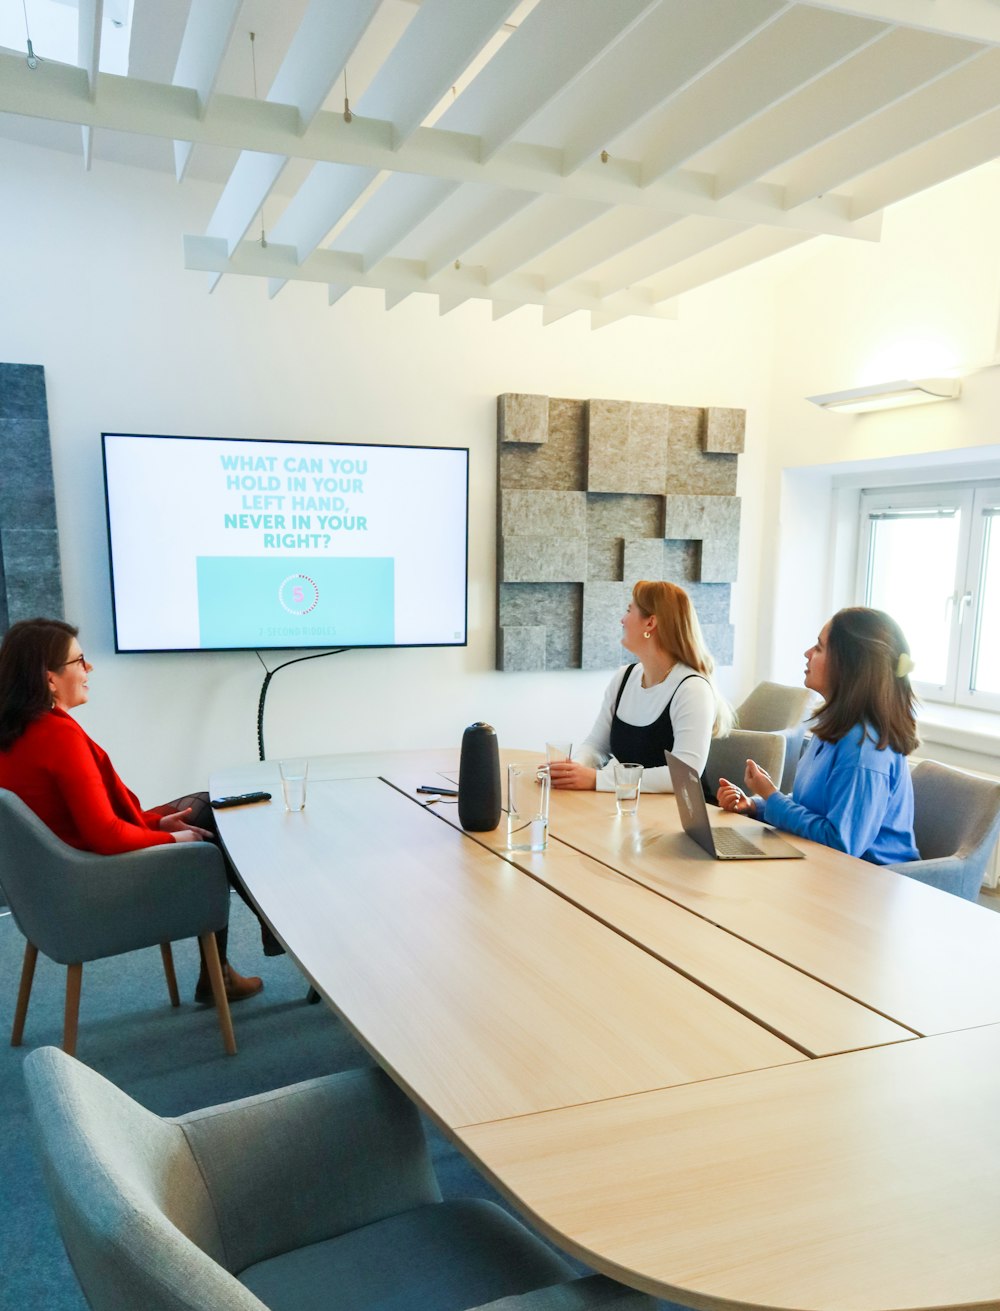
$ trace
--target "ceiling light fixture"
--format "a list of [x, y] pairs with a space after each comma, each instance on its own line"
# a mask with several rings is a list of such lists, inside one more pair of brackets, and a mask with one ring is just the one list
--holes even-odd
[[821, 395], [807, 397], [809, 401], [823, 409], [845, 413], [859, 413], [957, 399], [961, 394], [961, 381], [953, 378], [930, 378], [915, 380], [901, 380]]

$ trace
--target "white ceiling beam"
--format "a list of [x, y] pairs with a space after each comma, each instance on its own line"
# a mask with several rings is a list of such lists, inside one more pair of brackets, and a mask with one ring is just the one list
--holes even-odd
[[997, 143], [1000, 139], [1000, 109], [995, 109], [972, 122], [945, 133], [905, 154], [898, 159], [855, 181], [853, 204], [859, 215], [864, 216], [964, 172], [996, 159]]
[[429, 277], [433, 276], [476, 247], [535, 201], [534, 193], [519, 191], [497, 191], [488, 204], [467, 215], [436, 240], [424, 256]]
[[[100, 57], [101, 34], [103, 14], [103, 0], [79, 0], [78, 15], [78, 49], [77, 64], [86, 72], [89, 96], [92, 101], [96, 96]], [[81, 124], [83, 162], [85, 169], [89, 171], [92, 163], [92, 152], [93, 130], [89, 125]]]
[[632, 28], [660, 0], [545, 0], [530, 13], [449, 110], [439, 120], [441, 126], [480, 138], [480, 160], [486, 163], [567, 86], [580, 77]]
[[375, 178], [375, 170], [351, 166], [317, 163], [271, 230], [270, 239], [278, 244], [295, 246], [300, 264], [319, 245], [338, 221], [342, 218]]
[[[395, 297], [423, 291], [444, 296], [462, 294], [468, 297], [526, 304], [561, 306], [567, 309], [605, 310], [603, 299], [588, 287], [569, 286], [556, 293], [545, 293], [537, 279], [515, 274], [490, 290], [486, 287], [480, 270], [473, 268], [450, 269], [429, 280], [420, 261], [386, 258], [375, 271], [362, 270], [358, 258], [337, 251], [317, 250], [301, 265], [296, 261], [294, 248], [245, 242], [230, 256], [223, 239], [188, 234], [184, 239], [185, 268], [219, 276], [228, 274], [378, 288]], [[674, 306], [653, 305], [647, 292], [622, 292], [614, 301], [614, 311], [659, 319], [676, 317]]]
[[103, 0], [79, 0], [78, 15], [78, 52], [77, 63], [87, 76], [89, 99], [95, 99], [97, 90], [97, 80], [100, 62], [101, 33], [103, 16]]
[[826, 76], [799, 92], [727, 139], [723, 159], [716, 169], [715, 196], [724, 197], [813, 148], [817, 143], [874, 114], [918, 86], [927, 83], [980, 52], [972, 43], [897, 28], [844, 62]]
[[810, 7], [857, 15], [888, 23], [918, 28], [924, 31], [995, 44], [1000, 43], [1000, 9], [994, 0], [862, 0], [806, 0]]
[[206, 228], [206, 236], [224, 238], [230, 252], [234, 251], [247, 232], [260, 208], [288, 161], [287, 156], [243, 151], [239, 157]]
[[[340, 0], [311, 0], [266, 97], [268, 103], [293, 107], [304, 130], [314, 119], [382, 0], [354, 0], [347, 6]], [[244, 148], [226, 184], [205, 232], [208, 236], [224, 236], [231, 252], [237, 247], [289, 159], [273, 153], [257, 153]]]
[[472, 292], [467, 292], [449, 293], [438, 293], [439, 309], [439, 317], [443, 317], [462, 305], [472, 298]]
[[785, 251], [810, 239], [806, 234], [754, 228], [716, 246], [679, 263], [673, 268], [647, 281], [644, 288], [656, 304], [661, 305], [674, 297]]
[[545, 328], [577, 311], [568, 308], [553, 306], [545, 306], [542, 310], [542, 324]]
[[607, 52], [586, 82], [575, 86], [567, 99], [572, 99], [571, 128], [564, 136], [564, 170], [570, 172], [601, 149], [612, 146], [619, 137], [746, 40], [788, 6], [785, 0], [698, 0], [664, 0], [636, 24], [629, 34]]
[[358, 113], [393, 123], [395, 146], [400, 146], [407, 140], [515, 9], [520, 0], [423, 0], [401, 38], [380, 68], [358, 103]]
[[[537, 199], [486, 242], [487, 249], [481, 258], [487, 269], [487, 280], [491, 284], [501, 280], [608, 212], [608, 207], [591, 202], [567, 201], [546, 195]], [[480, 257], [474, 248], [469, 255], [476, 262]]]
[[311, 123], [321, 108], [379, 7], [381, 0], [311, 0], [266, 97], [270, 103], [292, 105], [297, 109], [304, 127]]
[[214, 96], [203, 117], [199, 118], [196, 94], [189, 90], [101, 73], [97, 100], [91, 104], [85, 93], [85, 77], [79, 70], [60, 65], [46, 65], [44, 78], [28, 70], [22, 57], [0, 53], [0, 111], [134, 132], [305, 158], [428, 175], [457, 183], [467, 181], [605, 203], [632, 205], [669, 215], [693, 214], [870, 240], [878, 239], [879, 223], [850, 219], [849, 199], [835, 194], [785, 213], [781, 188], [764, 186], [743, 189], [739, 197], [718, 200], [711, 195], [711, 178], [685, 170], [642, 188], [639, 163], [617, 159], [587, 164], [568, 177], [562, 174], [560, 151], [532, 146], [510, 145], [487, 166], [478, 162], [479, 140], [436, 128], [420, 128], [399, 152], [393, 152], [391, 124], [357, 118], [347, 125], [340, 114], [321, 112], [304, 134], [299, 135], [297, 111], [240, 97]]
[[661, 271], [728, 240], [744, 231], [743, 226], [726, 221], [686, 218], [672, 225], [659, 234], [635, 245], [630, 249], [589, 270], [587, 276], [598, 285], [603, 298], [626, 288], [642, 285]]
[[680, 95], [656, 119], [656, 141], [642, 159], [642, 178], [645, 185], [680, 167], [699, 152], [778, 103], [885, 33], [886, 25], [832, 13], [816, 13], [798, 5], [781, 16]]
[[933, 82], [807, 154], [793, 166], [784, 179], [786, 204], [789, 208], [820, 195], [913, 150], [929, 140], [989, 112], [997, 103], [996, 89], [1000, 83], [1000, 50], [991, 48], [960, 69]]
[[395, 174], [390, 176], [352, 221], [342, 230], [331, 244], [331, 249], [358, 252], [365, 270], [371, 269], [392, 252], [415, 227], [443, 204], [457, 190], [457, 183], [411, 174]]
[[[223, 59], [234, 31], [242, 0], [191, 0], [189, 11], [173, 76], [173, 85], [195, 90], [202, 111], [208, 103], [214, 90]], [[178, 182], [183, 179], [193, 150], [193, 142], [185, 140], [174, 140], [175, 174]]]
[[675, 216], [668, 218], [661, 214], [622, 207], [609, 212], [563, 242], [545, 258], [543, 268], [535, 270], [529, 267], [526, 272], [538, 272], [544, 279], [546, 288], [551, 290], [585, 274], [623, 254], [639, 243], [657, 235], [679, 220]]
[[491, 306], [491, 315], [494, 322], [498, 321], [522, 307], [520, 302], [514, 301], [509, 302], [494, 300]]

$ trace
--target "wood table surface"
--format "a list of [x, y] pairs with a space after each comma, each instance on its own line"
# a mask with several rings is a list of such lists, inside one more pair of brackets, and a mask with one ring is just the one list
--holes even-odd
[[989, 1134], [1000, 1085], [1000, 915], [798, 838], [806, 860], [715, 863], [682, 834], [672, 796], [643, 795], [636, 819], [617, 817], [610, 794], [553, 792], [549, 847], [543, 854], [506, 852], [504, 832], [464, 834], [454, 805], [417, 796], [415, 784], [455, 778], [457, 751], [334, 756], [312, 761], [306, 811], [284, 814], [275, 764], [238, 767], [213, 777], [213, 793], [268, 787], [273, 803], [219, 812], [220, 830], [252, 896], [309, 978], [373, 1054], [516, 1205], [557, 1242], [599, 1271], [693, 1307], [836, 1311], [908, 1311], [1000, 1305], [1000, 1249], [993, 1232], [1000, 1186]]

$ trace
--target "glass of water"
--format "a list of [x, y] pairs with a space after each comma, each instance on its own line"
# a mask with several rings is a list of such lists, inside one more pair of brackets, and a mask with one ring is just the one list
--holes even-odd
[[549, 813], [550, 777], [547, 766], [527, 764], [509, 764], [508, 769], [508, 849], [519, 851], [542, 851], [546, 849]]
[[305, 805], [308, 764], [305, 758], [279, 760], [279, 766], [285, 810], [291, 812], [302, 811]]
[[624, 816], [634, 816], [637, 811], [643, 767], [640, 763], [616, 763], [614, 769], [617, 814]]

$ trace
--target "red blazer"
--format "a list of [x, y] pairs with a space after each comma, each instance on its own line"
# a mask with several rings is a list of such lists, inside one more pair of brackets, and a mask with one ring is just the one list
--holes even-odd
[[172, 842], [172, 834], [158, 830], [160, 813], [142, 810], [138, 801], [116, 773], [106, 752], [96, 744], [71, 716], [56, 708], [33, 721], [8, 751], [0, 751], [0, 786], [16, 793], [61, 840], [78, 849], [108, 856]]

